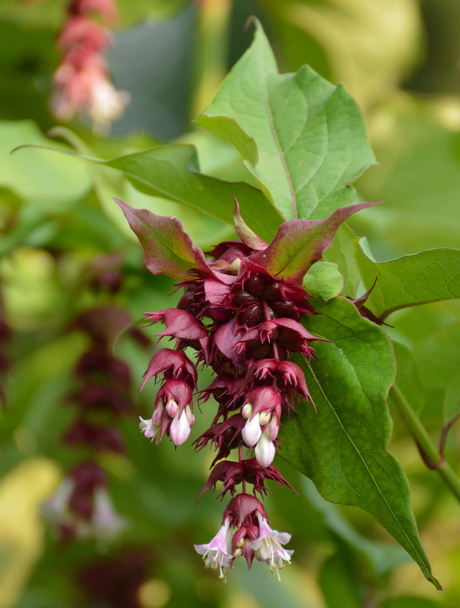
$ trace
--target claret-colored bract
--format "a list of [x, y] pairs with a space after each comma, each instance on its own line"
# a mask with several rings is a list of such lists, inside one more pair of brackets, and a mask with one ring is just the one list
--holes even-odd
[[[209, 568], [219, 569], [221, 579], [237, 557], [244, 556], [250, 568], [254, 558], [268, 563], [271, 571], [278, 571], [293, 553], [281, 547], [290, 540], [290, 535], [272, 530], [268, 523], [268, 517], [256, 493], [264, 494], [266, 479], [289, 485], [272, 463], [279, 446], [278, 434], [283, 417], [312, 401], [302, 369], [290, 359], [292, 353], [299, 353], [308, 360], [315, 355], [313, 344], [321, 338], [310, 333], [301, 322], [304, 315], [316, 315], [310, 296], [302, 286], [303, 275], [329, 245], [340, 223], [367, 204], [340, 209], [325, 220], [296, 220], [285, 222], [271, 244], [264, 242], [245, 225], [236, 203], [235, 208], [235, 228], [240, 240], [222, 242], [207, 254], [194, 247], [177, 219], [157, 216], [145, 210], [135, 210], [117, 200], [144, 249], [146, 266], [155, 274], [161, 273], [174, 277], [185, 291], [176, 308], [146, 313], [146, 319], [151, 323], [163, 322], [165, 329], [157, 334], [158, 338], [168, 337], [174, 341], [174, 348], [162, 348], [150, 361], [142, 386], [151, 378], [161, 381], [150, 420], [140, 420], [140, 429], [147, 438], [159, 442], [166, 434], [177, 447], [188, 438], [194, 421], [193, 402], [206, 402], [212, 395], [219, 406], [212, 424], [195, 442], [197, 451], [209, 443], [218, 451], [202, 493], [221, 482], [220, 496], [228, 492], [233, 496], [224, 513], [222, 527], [210, 543], [195, 546]], [[196, 393], [197, 373], [195, 365], [183, 352], [186, 348], [195, 350], [197, 363], [211, 367], [216, 377], [208, 388]], [[237, 460], [226, 460], [233, 451]], [[254, 496], [247, 494], [251, 485]]]

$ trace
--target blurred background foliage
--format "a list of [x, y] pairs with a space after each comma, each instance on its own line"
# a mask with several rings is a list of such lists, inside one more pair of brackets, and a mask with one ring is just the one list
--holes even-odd
[[[143, 267], [140, 249], [111, 200], [114, 195], [159, 214], [179, 216], [197, 245], [205, 248], [232, 235], [230, 227], [176, 202], [140, 193], [116, 171], [53, 152], [28, 148], [9, 155], [16, 145], [37, 144], [108, 158], [171, 141], [195, 144], [203, 173], [233, 181], [248, 179], [236, 150], [190, 122], [209, 102], [226, 72], [251, 42], [252, 32], [243, 27], [251, 14], [262, 21], [283, 71], [295, 71], [305, 62], [334, 83], [343, 82], [362, 107], [378, 162], [357, 184], [365, 200], [385, 200], [388, 204], [361, 213], [351, 224], [357, 234], [366, 235], [379, 262], [432, 247], [460, 246], [460, 4], [449, 0], [119, 0], [120, 17], [108, 61], [116, 88], [129, 91], [132, 101], [107, 138], [94, 134], [88, 124], [74, 120], [52, 140], [45, 133], [57, 125], [50, 109], [50, 84], [60, 56], [54, 43], [65, 16], [66, 0], [1, 0], [0, 7], [0, 276], [4, 315], [13, 335], [1, 345], [12, 365], [5, 378], [6, 406], [0, 414], [0, 608], [144, 608], [217, 606], [223, 608], [452, 608], [460, 603], [460, 531], [458, 506], [435, 474], [425, 467], [415, 446], [396, 416], [391, 448], [408, 473], [416, 515], [433, 570], [447, 590], [439, 594], [423, 578], [415, 565], [364, 512], [325, 503], [310, 482], [280, 461], [281, 471], [300, 494], [298, 498], [285, 489], [276, 489], [267, 501], [274, 527], [293, 533], [294, 564], [283, 572], [282, 586], [257, 562], [250, 573], [239, 563], [226, 586], [204, 569], [192, 546], [211, 537], [220, 523], [222, 504], [206, 494], [195, 508], [196, 497], [206, 479], [211, 455], [186, 444], [176, 451], [167, 441], [155, 447], [139, 436], [135, 414], [121, 422], [127, 455], [100, 455], [100, 462], [110, 475], [110, 490], [118, 512], [130, 522], [121, 539], [107, 547], [88, 540], [59, 548], [40, 517], [40, 505], [52, 492], [79, 452], [63, 445], [60, 437], [74, 415], [64, 399], [73, 386], [72, 368], [87, 345], [86, 335], [68, 329], [78, 314], [94, 306], [118, 306], [138, 320], [144, 312], [172, 306], [177, 298], [170, 280], [150, 275]], [[411, 349], [421, 373], [423, 419], [435, 439], [445, 422], [460, 412], [460, 306], [450, 301], [405, 310], [391, 317], [390, 335]], [[135, 388], [132, 396], [139, 414], [148, 411], [155, 392], [149, 386], [140, 396], [136, 390], [150, 355], [127, 337], [119, 338], [114, 355], [130, 362]], [[120, 256], [123, 280], [117, 293], [93, 285], [98, 264], [116, 252]], [[447, 443], [447, 456], [458, 471], [460, 436], [454, 425]], [[212, 417], [211, 407], [204, 407], [192, 434], [198, 437]]]

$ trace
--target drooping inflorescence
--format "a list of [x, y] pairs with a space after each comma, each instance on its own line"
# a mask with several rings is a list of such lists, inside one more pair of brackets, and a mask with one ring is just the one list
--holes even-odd
[[[54, 115], [60, 120], [70, 120], [79, 114], [88, 117], [96, 132], [105, 133], [109, 130], [112, 122], [121, 116], [130, 99], [129, 93], [116, 90], [110, 80], [105, 54], [112, 42], [112, 34], [107, 24], [115, 22], [117, 15], [117, 8], [115, 0], [71, 0], [68, 5], [66, 19], [58, 39], [57, 44], [63, 53], [61, 61], [54, 75], [54, 94], [52, 103]], [[97, 15], [102, 24], [92, 18], [93, 13]]]
[[[140, 420], [140, 429], [146, 437], [159, 443], [166, 434], [177, 447], [188, 439], [194, 422], [194, 403], [205, 403], [212, 395], [218, 406], [211, 427], [194, 441], [197, 451], [210, 443], [217, 452], [201, 494], [221, 483], [220, 496], [229, 493], [232, 497], [224, 512], [221, 529], [208, 544], [194, 545], [208, 567], [219, 570], [222, 579], [237, 557], [243, 556], [250, 568], [254, 558], [267, 563], [278, 573], [284, 562], [289, 562], [292, 552], [283, 548], [291, 535], [270, 529], [267, 513], [257, 495], [263, 496], [267, 491], [264, 483], [269, 480], [290, 486], [273, 464], [276, 451], [280, 448], [278, 436], [282, 418], [309, 402], [314, 407], [302, 369], [290, 358], [294, 353], [308, 360], [315, 355], [312, 343], [324, 339], [310, 333], [301, 322], [303, 316], [316, 314], [302, 283], [304, 275], [330, 245], [340, 224], [356, 212], [373, 204], [367, 203], [337, 209], [330, 217], [320, 220], [292, 220], [282, 223], [271, 243], [265, 242], [245, 224], [235, 200], [235, 230], [240, 240], [222, 242], [206, 255], [194, 245], [176, 218], [158, 216], [146, 210], [132, 208], [115, 198], [143, 247], [146, 267], [154, 274], [164, 274], [174, 278], [185, 291], [176, 307], [145, 314], [150, 325], [161, 321], [166, 328], [156, 335], [174, 340], [174, 348], [163, 348], [154, 355], [147, 368], [142, 388], [151, 377], [160, 382], [151, 418]], [[216, 377], [209, 387], [197, 392], [197, 365], [186, 355], [185, 349], [195, 349], [197, 362], [212, 369]]]
[[[151, 378], [160, 383], [151, 417], [140, 421], [140, 428], [145, 437], [158, 444], [166, 434], [177, 447], [187, 440], [195, 420], [193, 411], [195, 403], [205, 403], [212, 395], [218, 407], [210, 428], [194, 441], [197, 451], [209, 444], [217, 451], [209, 476], [200, 495], [220, 483], [220, 497], [228, 493], [233, 497], [224, 512], [221, 529], [210, 543], [194, 546], [209, 567], [219, 570], [222, 579], [237, 557], [243, 556], [250, 568], [254, 558], [269, 564], [271, 570], [279, 570], [292, 553], [282, 547], [291, 535], [270, 529], [266, 512], [259, 499], [267, 492], [265, 481], [270, 480], [289, 485], [272, 462], [280, 446], [278, 436], [283, 417], [296, 411], [297, 404], [314, 406], [301, 367], [290, 359], [294, 352], [308, 360], [315, 355], [312, 344], [321, 338], [310, 333], [301, 322], [302, 316], [315, 314], [309, 295], [302, 286], [302, 279], [307, 270], [329, 245], [340, 223], [362, 206], [340, 209], [327, 220], [285, 222], [270, 245], [249, 230], [235, 206], [235, 227], [240, 240], [222, 242], [205, 255], [191, 243], [177, 219], [158, 217], [145, 210], [135, 210], [118, 201], [144, 249], [146, 265], [155, 274], [166, 274], [178, 279], [178, 287], [185, 290], [176, 308], [146, 313], [146, 320], [151, 324], [162, 322], [166, 327], [156, 335], [174, 340], [174, 348], [163, 348], [154, 355], [147, 368], [142, 386]], [[197, 363], [211, 367], [216, 376], [210, 386], [197, 392]], [[186, 349], [196, 351], [196, 363], [187, 356]]]
[[[114, 338], [131, 320], [128, 314], [113, 306], [103, 306], [84, 311], [74, 320], [70, 329], [83, 331], [89, 340], [88, 348], [82, 354], [74, 367], [75, 389], [67, 395], [66, 400], [75, 409], [75, 418], [65, 432], [62, 438], [64, 444], [75, 451], [78, 457], [84, 449], [86, 453], [84, 460], [78, 460], [65, 475], [56, 491], [42, 506], [42, 512], [61, 543], [66, 543], [72, 539], [96, 539], [104, 543], [116, 539], [126, 527], [127, 521], [118, 515], [112, 502], [107, 474], [98, 461], [98, 455], [111, 453], [124, 454], [126, 449], [118, 426], [121, 417], [133, 413], [134, 409], [131, 399], [131, 376], [129, 366], [122, 360], [113, 356], [112, 349]], [[130, 328], [130, 334], [141, 345], [149, 344], [149, 340], [136, 328]]]

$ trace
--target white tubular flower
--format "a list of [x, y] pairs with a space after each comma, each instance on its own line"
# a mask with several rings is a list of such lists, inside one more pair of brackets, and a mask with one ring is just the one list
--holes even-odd
[[248, 419], [242, 431], [243, 440], [244, 440], [247, 446], [252, 447], [256, 445], [262, 435], [262, 431], [259, 420], [259, 414], [255, 414], [253, 417]]
[[281, 581], [279, 570], [285, 567], [284, 562], [291, 563], [291, 556], [294, 551], [285, 549], [281, 546], [290, 541], [291, 534], [271, 529], [266, 519], [259, 513], [257, 513], [259, 524], [259, 537], [250, 543], [251, 548], [255, 551], [256, 558], [260, 561], [267, 562], [271, 572], [276, 572], [279, 581]]
[[265, 430], [261, 436], [255, 447], [255, 456], [258, 462], [261, 466], [265, 468], [269, 466], [273, 461], [276, 451], [273, 441], [270, 440], [267, 430]]
[[185, 407], [181, 414], [178, 413], [174, 418], [171, 424], [169, 431], [169, 435], [172, 441], [177, 447], [186, 441], [190, 434], [191, 428], [189, 421], [189, 417], [187, 415], [186, 409]]
[[230, 543], [230, 518], [227, 517], [217, 534], [208, 544], [194, 545], [195, 550], [201, 555], [202, 555], [205, 562], [205, 567], [215, 569], [219, 569], [219, 577], [226, 582], [226, 569], [230, 567], [233, 559], [233, 557], [229, 551]]
[[148, 438], [151, 442], [158, 434], [159, 426], [154, 423], [153, 419], [145, 420], [141, 417], [139, 417], [140, 422], [139, 424], [139, 428], [146, 438]]

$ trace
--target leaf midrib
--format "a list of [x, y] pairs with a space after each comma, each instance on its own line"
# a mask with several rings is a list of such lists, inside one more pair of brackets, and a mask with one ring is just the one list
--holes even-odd
[[[324, 399], [333, 413], [340, 427], [343, 434], [349, 441], [362, 463], [372, 482], [377, 489], [388, 509], [391, 515], [406, 538], [409, 544], [413, 549], [414, 553], [419, 557], [422, 564], [425, 561], [424, 556], [420, 554], [392, 509], [379, 487], [366, 462], [350, 436], [343, 425], [341, 419], [337, 414], [329, 399], [324, 391], [311, 366], [310, 363], [306, 363], [307, 366], [314, 380]], [[305, 436], [303, 429], [299, 427], [303, 435]]]

